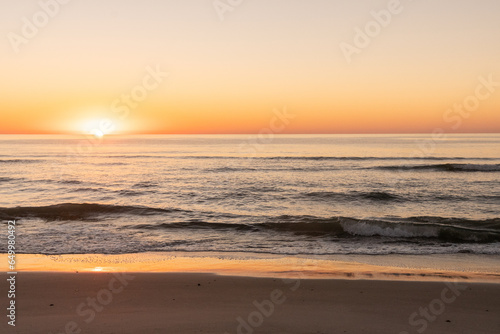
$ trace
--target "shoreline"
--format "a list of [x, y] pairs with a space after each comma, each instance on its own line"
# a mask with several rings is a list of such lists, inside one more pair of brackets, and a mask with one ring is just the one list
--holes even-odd
[[[333, 279], [428, 281], [449, 281], [453, 280], [473, 282], [500, 283], [500, 256], [490, 255], [459, 254], [424, 256], [402, 255], [353, 255], [304, 257], [298, 256], [283, 256], [264, 254], [238, 253], [212, 253], [161, 252], [153, 253], [116, 254], [111, 255], [99, 254], [72, 254], [60, 255], [16, 254], [17, 272], [55, 272], [112, 272], [157, 273], [194, 273], [215, 274], [223, 276], [263, 277], [274, 278]], [[7, 254], [0, 254], [0, 272], [7, 273]]]

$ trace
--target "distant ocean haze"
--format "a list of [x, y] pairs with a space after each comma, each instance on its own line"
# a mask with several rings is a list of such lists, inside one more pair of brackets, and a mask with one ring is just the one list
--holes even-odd
[[[174, 135], [154, 136], [106, 137], [83, 152], [75, 149], [82, 139], [77, 137], [51, 136], [0, 136], [0, 216], [2, 220], [17, 219], [19, 228], [17, 234], [20, 253], [51, 254], [93, 253], [115, 254], [159, 251], [238, 252], [302, 255], [367, 254], [448, 254], [459, 253], [500, 254], [500, 135], [492, 134], [446, 135], [438, 139], [429, 135], [277, 135], [250, 153], [241, 148], [248, 143], [259, 143], [252, 137], [240, 135], [200, 136]], [[422, 143], [433, 143], [423, 152]], [[0, 251], [6, 252], [5, 243], [1, 242]]]

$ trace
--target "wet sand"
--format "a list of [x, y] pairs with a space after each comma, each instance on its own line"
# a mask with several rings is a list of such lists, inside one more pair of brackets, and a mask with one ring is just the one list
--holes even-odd
[[[302, 334], [339, 333], [420, 333], [493, 333], [500, 333], [500, 284], [361, 280], [274, 278], [263, 278], [187, 273], [100, 273], [20, 272], [16, 278], [16, 327], [10, 327], [4, 314], [0, 328], [2, 333], [107, 333], [142, 333], [222, 333], [298, 333]], [[3, 272], [0, 287], [4, 295], [8, 290], [7, 275]]]

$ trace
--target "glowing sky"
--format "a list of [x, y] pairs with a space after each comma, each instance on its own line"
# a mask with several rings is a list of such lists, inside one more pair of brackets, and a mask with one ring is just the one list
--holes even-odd
[[[483, 97], [488, 88], [480, 88], [480, 76], [500, 83], [500, 2], [496, 0], [401, 0], [398, 11], [380, 32], [348, 62], [340, 46], [342, 42], [353, 45], [357, 27], [362, 29], [374, 19], [372, 11], [388, 10], [390, 1], [360, 0], [244, 0], [220, 17], [211, 0], [73, 0], [63, 5], [27, 43], [18, 45], [19, 53], [12, 46], [12, 33], [22, 36], [23, 16], [30, 21], [42, 9], [37, 1], [18, 0], [0, 2], [1, 61], [0, 66], [0, 133], [70, 133], [87, 130], [104, 118], [113, 119], [115, 131], [137, 133], [256, 133], [270, 124], [274, 109], [286, 108], [295, 117], [281, 132], [286, 133], [370, 133], [429, 132], [438, 127], [448, 132], [500, 132], [500, 85], [476, 106], [470, 98], [479, 89]], [[144, 79], [150, 89], [143, 101], [133, 100], [129, 112], [116, 112], [124, 103], [121, 98], [144, 85]], [[158, 68], [170, 74], [156, 86], [148, 71]], [[455, 105], [469, 102], [470, 112], [446, 111]], [[56, 0], [40, 0], [45, 3]]]

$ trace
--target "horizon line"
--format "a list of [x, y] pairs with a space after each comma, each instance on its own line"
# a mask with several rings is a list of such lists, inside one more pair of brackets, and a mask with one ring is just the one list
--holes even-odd
[[[420, 134], [426, 134], [433, 135], [435, 132], [344, 132], [317, 132], [313, 133], [309, 132], [295, 132], [293, 133], [273, 133], [272, 136], [295, 135], [387, 135]], [[246, 132], [242, 133], [119, 133], [107, 134], [103, 137], [135, 136], [140, 135], [213, 135], [260, 135], [260, 133], [250, 132]], [[75, 136], [95, 136], [90, 133], [0, 133], [0, 135], [34, 135], [32, 136], [40, 135]], [[500, 134], [500, 131], [496, 132], [441, 132], [441, 135], [452, 134]]]

